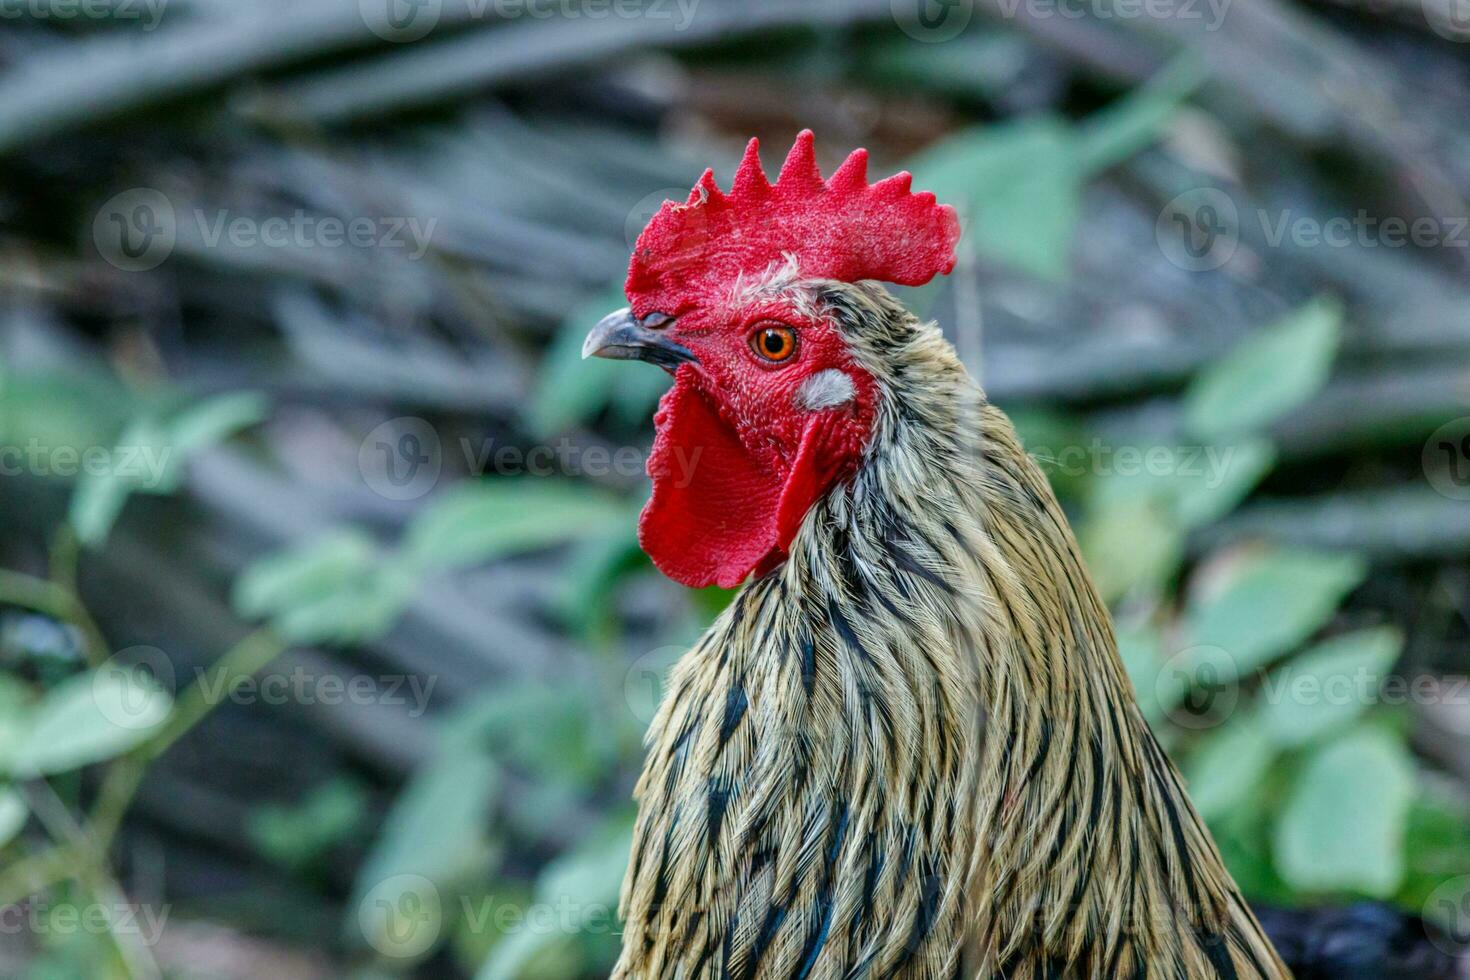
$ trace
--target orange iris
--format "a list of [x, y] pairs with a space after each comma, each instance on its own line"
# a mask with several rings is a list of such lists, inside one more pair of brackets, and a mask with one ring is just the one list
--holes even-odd
[[751, 338], [752, 349], [763, 359], [773, 362], [784, 362], [794, 354], [796, 347], [795, 331], [790, 327], [782, 325], [772, 325], [757, 331]]

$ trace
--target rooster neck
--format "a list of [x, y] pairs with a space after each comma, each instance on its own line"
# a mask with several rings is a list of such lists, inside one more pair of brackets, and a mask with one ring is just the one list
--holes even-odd
[[936, 332], [919, 329], [904, 350], [889, 349], [871, 365], [887, 392], [864, 467], [810, 512], [783, 565], [747, 587], [677, 667], [649, 736], [650, 756], [637, 790], [641, 811], [622, 905], [628, 928], [618, 977], [1011, 977], [1074, 976], [1285, 977], [1136, 707], [1115, 651], [1112, 629], [1046, 481], [1022, 451], [1005, 416], [988, 406]]

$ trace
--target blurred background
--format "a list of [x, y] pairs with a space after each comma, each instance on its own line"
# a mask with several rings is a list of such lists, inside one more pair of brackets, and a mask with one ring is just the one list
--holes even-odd
[[956, 273], [903, 299], [940, 323], [1054, 481], [1110, 604], [1136, 690], [1247, 894], [1279, 906], [1384, 898], [1470, 937], [1470, 129], [1470, 9], [1464, 0], [906, 0], [743, 3], [695, 0], [0, 0], [0, 976], [591, 979], [610, 968], [640, 742], [666, 669], [729, 597], [685, 590], [656, 574], [633, 540], [660, 370], [578, 358], [587, 327], [618, 305], [630, 245], [651, 213], [712, 165], [725, 186], [746, 138], [760, 135], [772, 173], [798, 129], [811, 127], [828, 171], [855, 145], [870, 147], [875, 177], [903, 168], [965, 215]]

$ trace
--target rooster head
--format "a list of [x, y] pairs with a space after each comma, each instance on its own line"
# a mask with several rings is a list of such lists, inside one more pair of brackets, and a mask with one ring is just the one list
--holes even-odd
[[638, 359], [664, 366], [675, 377], [655, 416], [656, 436], [648, 466], [654, 489], [639, 521], [639, 542], [664, 573], [686, 585], [731, 587], [780, 563], [812, 504], [855, 469], [871, 434], [881, 394], [870, 360], [855, 347], [854, 324], [825, 299], [845, 285], [874, 280], [917, 286], [952, 269], [959, 228], [955, 212], [926, 193], [912, 193], [907, 172], [868, 184], [865, 150], [856, 149], [828, 180], [817, 169], [810, 130], [798, 137], [773, 185], [760, 165], [757, 140], [751, 139], [728, 194], [707, 170], [684, 203], [665, 202], [636, 242], [625, 287], [630, 306], [603, 319], [587, 337], [583, 356]]

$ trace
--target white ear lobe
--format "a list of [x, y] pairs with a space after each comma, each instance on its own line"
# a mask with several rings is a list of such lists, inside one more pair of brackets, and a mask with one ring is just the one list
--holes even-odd
[[816, 374], [805, 380], [798, 389], [796, 397], [799, 404], [810, 410], [819, 410], [836, 407], [852, 400], [855, 395], [855, 387], [851, 378], [842, 371], [835, 369], [827, 369]]

